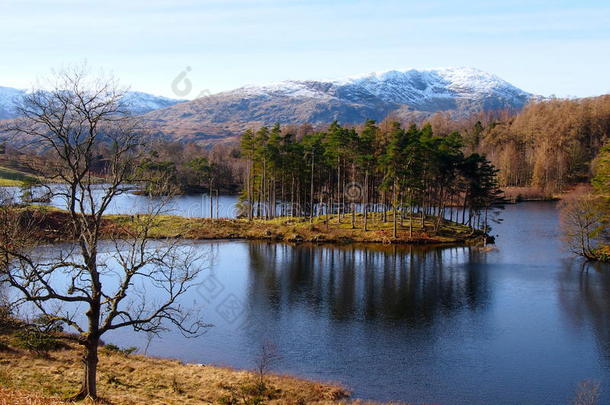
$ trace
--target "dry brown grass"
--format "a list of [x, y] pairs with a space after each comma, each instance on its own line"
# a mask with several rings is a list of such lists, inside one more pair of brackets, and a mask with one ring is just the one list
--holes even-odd
[[[134, 405], [138, 404], [157, 405], [174, 404], [229, 403], [232, 398], [241, 404], [244, 398], [254, 398], [256, 376], [251, 372], [218, 367], [184, 363], [174, 360], [152, 358], [139, 355], [122, 355], [101, 349], [97, 390], [108, 402], [118, 405]], [[69, 397], [78, 391], [82, 371], [79, 359], [79, 351], [73, 348], [50, 353], [49, 358], [41, 358], [19, 350], [3, 353], [0, 363], [0, 405], [9, 404], [58, 404], [60, 399]], [[264, 404], [333, 404], [342, 403], [348, 392], [338, 385], [320, 383], [287, 376], [269, 375], [266, 380], [267, 389], [261, 396]]]
[[65, 402], [64, 402], [50, 398], [46, 398], [39, 395], [33, 394], [28, 392], [15, 390], [6, 388], [0, 387], [0, 405], [65, 405]]

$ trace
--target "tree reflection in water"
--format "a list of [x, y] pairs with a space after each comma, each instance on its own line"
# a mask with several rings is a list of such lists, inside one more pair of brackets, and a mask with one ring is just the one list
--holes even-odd
[[[297, 305], [306, 305], [309, 310], [321, 316], [330, 317], [336, 321], [369, 320], [403, 321], [406, 325], [415, 326], [431, 323], [441, 313], [446, 316], [457, 310], [476, 310], [490, 301], [487, 273], [482, 267], [486, 256], [475, 249], [461, 247], [367, 246], [347, 247], [302, 245], [298, 246], [264, 243], [250, 243], [248, 248], [251, 270], [249, 300], [264, 299], [270, 311], [286, 311]], [[261, 307], [262, 302], [250, 302], [250, 306]]]
[[607, 265], [584, 262], [579, 259], [565, 260], [563, 272], [559, 273], [559, 287], [558, 291], [559, 301], [566, 318], [574, 330], [590, 329], [594, 333], [601, 357], [605, 359], [606, 364], [610, 367], [610, 273]]

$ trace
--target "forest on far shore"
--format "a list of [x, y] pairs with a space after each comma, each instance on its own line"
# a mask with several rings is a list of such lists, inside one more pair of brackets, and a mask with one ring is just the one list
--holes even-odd
[[[499, 111], [476, 114], [467, 118], [453, 120], [448, 113], [437, 113], [422, 123], [417, 123], [421, 128], [429, 122], [434, 136], [445, 137], [456, 131], [460, 134], [464, 154], [476, 153], [485, 157], [499, 170], [498, 183], [500, 187], [533, 187], [548, 195], [564, 192], [577, 183], [588, 182], [592, 175], [591, 163], [601, 148], [610, 138], [610, 95], [572, 100], [560, 99], [549, 99], [530, 103], [520, 112]], [[153, 159], [158, 162], [167, 162], [175, 173], [179, 184], [197, 182], [192, 180], [193, 171], [188, 162], [197, 157], [204, 156], [210, 163], [209, 176], [199, 180], [199, 186], [205, 188], [211, 181], [212, 187], [227, 191], [240, 189], [246, 182], [248, 164], [242, 159], [239, 145], [221, 144], [208, 148], [199, 147], [192, 144], [168, 143], [159, 141], [157, 148], [158, 156]], [[317, 132], [323, 132], [326, 128], [319, 131], [309, 124], [281, 126], [281, 136], [290, 135], [297, 140]], [[390, 117], [378, 124], [381, 139], [389, 139], [394, 120]], [[363, 130], [366, 123], [353, 126], [343, 125], [359, 132]], [[402, 127], [407, 128], [413, 123], [401, 122]], [[184, 184], [183, 188], [188, 189], [190, 185]]]
[[[487, 158], [498, 170], [498, 184], [501, 188], [510, 187], [533, 187], [548, 195], [560, 193], [579, 183], [588, 182], [592, 176], [591, 163], [610, 136], [610, 95], [591, 98], [577, 99], [549, 99], [530, 103], [521, 112], [498, 111], [475, 114], [467, 118], [452, 119], [449, 113], [437, 113], [417, 126], [422, 127], [429, 122], [433, 136], [444, 138], [457, 131], [461, 137], [462, 151], [465, 155], [476, 153]], [[142, 164], [141, 175], [164, 172], [176, 187], [175, 191], [185, 193], [211, 190], [223, 193], [236, 193], [246, 185], [249, 165], [242, 153], [238, 144], [218, 144], [211, 146], [201, 146], [196, 144], [154, 139], [151, 143], [152, 152]], [[298, 141], [308, 135], [324, 131], [328, 128], [315, 128], [309, 124], [296, 125], [290, 124], [280, 126], [281, 137], [289, 136]], [[0, 166], [7, 166], [7, 161], [19, 159], [19, 153], [8, 144], [0, 147]], [[377, 124], [380, 139], [389, 139], [395, 119], [389, 118]], [[364, 122], [358, 125], [343, 125], [360, 133], [366, 127]], [[104, 150], [98, 154], [100, 173], [103, 168]], [[402, 128], [409, 128], [411, 122], [400, 122]], [[255, 132], [261, 128], [252, 128]]]

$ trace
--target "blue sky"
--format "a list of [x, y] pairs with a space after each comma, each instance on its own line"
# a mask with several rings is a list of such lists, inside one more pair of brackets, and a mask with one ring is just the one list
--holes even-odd
[[547, 96], [588, 96], [610, 93], [610, 1], [510, 1], [466, 1], [332, 0], [211, 0], [189, 1], [153, 0], [106, 0], [0, 1], [0, 86], [31, 87], [35, 79], [62, 65], [86, 62], [91, 66], [113, 72], [122, 82], [133, 89], [173, 97], [172, 81], [189, 66], [187, 76], [193, 89], [185, 98], [193, 98], [203, 91], [217, 92], [241, 86], [287, 79], [326, 79], [382, 70], [455, 66], [471, 66], [494, 73], [525, 90]]

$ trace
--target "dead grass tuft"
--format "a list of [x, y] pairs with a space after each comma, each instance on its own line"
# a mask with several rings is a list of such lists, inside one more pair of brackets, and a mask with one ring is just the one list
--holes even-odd
[[[212, 366], [188, 364], [173, 360], [152, 358], [139, 355], [124, 355], [101, 350], [98, 377], [98, 392], [114, 405], [136, 405], [199, 404], [203, 403], [226, 404], [258, 403], [271, 404], [333, 404], [342, 403], [349, 393], [338, 385], [320, 383], [287, 376], [273, 375], [266, 376], [265, 389], [261, 391], [257, 384], [256, 374], [250, 372]], [[0, 405], [42, 404], [60, 404], [62, 399], [74, 395], [79, 387], [81, 375], [80, 353], [75, 347], [68, 350], [53, 352], [51, 357], [44, 359], [36, 357], [24, 351], [15, 350], [4, 354], [0, 362]]]

